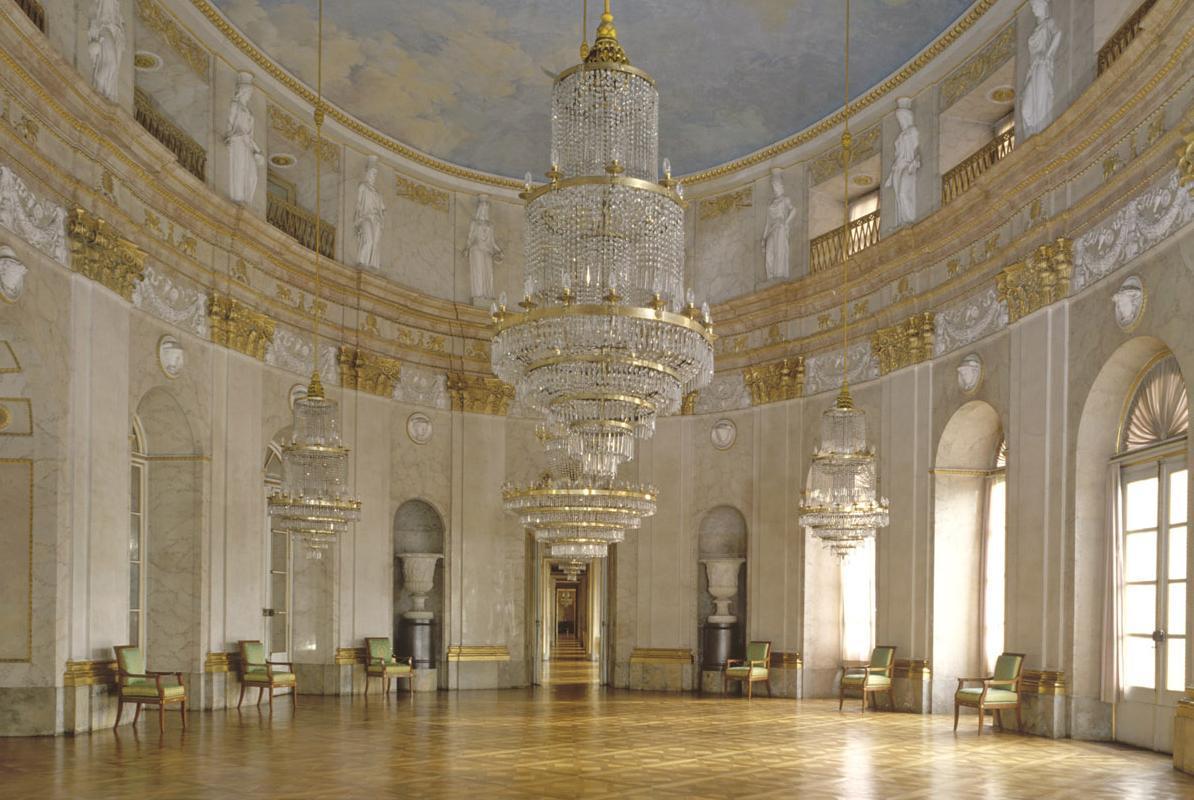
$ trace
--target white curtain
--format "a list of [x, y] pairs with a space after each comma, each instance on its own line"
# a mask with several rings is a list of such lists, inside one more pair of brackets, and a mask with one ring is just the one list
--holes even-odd
[[1105, 564], [1104, 595], [1102, 629], [1101, 676], [1100, 699], [1107, 703], [1116, 703], [1119, 694], [1122, 672], [1122, 590], [1123, 582], [1121, 470], [1118, 464], [1111, 464], [1108, 468], [1106, 483], [1106, 509], [1104, 553]]
[[876, 563], [874, 538], [869, 538], [856, 548], [840, 563], [841, 591], [841, 625], [842, 659], [848, 661], [859, 661], [868, 660], [875, 641], [875, 583]]

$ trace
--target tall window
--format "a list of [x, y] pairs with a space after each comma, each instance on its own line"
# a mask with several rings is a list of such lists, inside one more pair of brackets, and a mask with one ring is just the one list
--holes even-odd
[[1186, 388], [1174, 356], [1166, 355], [1148, 369], [1131, 398], [1121, 429], [1119, 447], [1121, 556], [1122, 684], [1127, 694], [1139, 698], [1142, 693], [1181, 692], [1185, 688], [1187, 497], [1186, 439], [1189, 415]]
[[[291, 538], [287, 533], [274, 531], [271, 526], [271, 519], [267, 513], [265, 519], [265, 527], [268, 545], [268, 564], [266, 628], [265, 637], [271, 653], [290, 653], [291, 570], [292, 544]], [[267, 497], [280, 487], [282, 479], [280, 454], [272, 444], [267, 454], [265, 469], [265, 493]]]
[[146, 518], [145, 511], [146, 489], [146, 463], [144, 441], [138, 424], [134, 421], [134, 429], [130, 436], [131, 454], [130, 483], [130, 512], [128, 554], [130, 576], [129, 609], [129, 628], [128, 643], [144, 648], [145, 640], [145, 592], [146, 576], [145, 572], [146, 552], [145, 544]]
[[842, 603], [841, 607], [843, 659], [848, 660], [865, 660], [869, 658], [875, 637], [875, 580], [876, 566], [875, 543], [874, 538], [869, 538], [854, 548], [841, 562], [840, 566]]
[[987, 479], [985, 524], [982, 563], [982, 642], [984, 662], [989, 674], [993, 672], [996, 659], [1004, 650], [1005, 622], [1006, 551], [1006, 476], [1008, 452], [1005, 438], [1000, 444], [997, 452], [995, 467]]

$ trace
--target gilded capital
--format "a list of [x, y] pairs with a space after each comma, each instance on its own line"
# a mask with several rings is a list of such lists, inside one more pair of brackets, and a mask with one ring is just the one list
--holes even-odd
[[248, 308], [234, 298], [214, 291], [210, 294], [208, 311], [211, 337], [213, 343], [232, 349], [259, 360], [264, 360], [267, 348], [273, 341], [275, 321], [266, 315]]
[[767, 364], [745, 368], [743, 372], [744, 382], [751, 395], [752, 405], [759, 405], [793, 399], [803, 396], [805, 376], [804, 356], [795, 356]]
[[340, 347], [338, 356], [341, 384], [345, 389], [356, 389], [383, 397], [391, 397], [395, 383], [399, 380], [401, 364], [398, 360], [345, 345]]
[[453, 410], [502, 416], [507, 413], [514, 394], [513, 387], [494, 377], [456, 372], [448, 373], [447, 384]]
[[1014, 322], [1068, 295], [1073, 271], [1072, 241], [1062, 236], [1051, 243], [1041, 244], [1029, 259], [1008, 266], [998, 274], [996, 284], [997, 298], [1007, 304], [1009, 322]]
[[135, 286], [144, 276], [145, 252], [130, 241], [122, 237], [104, 220], [79, 207], [75, 207], [70, 213], [67, 226], [71, 255], [71, 268], [86, 277], [102, 284], [131, 302]]
[[871, 336], [871, 349], [879, 360], [880, 374], [884, 375], [902, 368], [929, 360], [933, 354], [933, 343], [935, 328], [935, 312], [921, 312], [913, 315], [893, 325], [878, 330]]

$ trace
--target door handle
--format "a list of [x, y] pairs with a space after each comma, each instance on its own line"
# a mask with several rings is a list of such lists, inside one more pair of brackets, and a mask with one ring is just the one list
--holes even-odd
[[1160, 644], [1165, 642], [1167, 637], [1166, 633], [1162, 630], [1154, 630], [1151, 637], [1154, 643]]

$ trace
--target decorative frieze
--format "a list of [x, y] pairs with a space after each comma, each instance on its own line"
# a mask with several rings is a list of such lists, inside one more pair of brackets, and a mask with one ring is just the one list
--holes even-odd
[[934, 340], [934, 355], [938, 356], [970, 344], [1007, 326], [1008, 322], [1007, 306], [999, 299], [997, 290], [993, 287], [983, 292], [968, 297], [936, 314], [936, 328]]
[[737, 209], [753, 207], [753, 187], [747, 186], [742, 189], [715, 197], [702, 200], [699, 205], [699, 219], [706, 220], [717, 218]]
[[743, 370], [743, 382], [750, 393], [752, 405], [758, 405], [794, 399], [803, 396], [805, 376], [804, 360], [801, 355], [763, 365], [748, 367]]
[[710, 384], [701, 391], [696, 402], [696, 413], [720, 412], [744, 409], [751, 406], [751, 395], [745, 385], [742, 371], [735, 370], [727, 373], [716, 374]]
[[146, 26], [160, 35], [194, 72], [207, 82], [210, 72], [210, 57], [206, 49], [189, 36], [168, 12], [163, 9], [161, 5], [154, 0], [138, 0], [138, 13], [141, 20]]
[[940, 110], [944, 111], [981, 84], [1015, 54], [1016, 42], [1016, 28], [1014, 22], [1003, 29], [975, 55], [960, 67], [952, 72], [942, 83], [940, 95]]
[[[1178, 151], [1179, 157], [1178, 169], [1180, 186], [1184, 187], [1190, 184], [1194, 184], [1194, 130], [1184, 135], [1185, 148], [1179, 147]], [[1189, 195], [1194, 198], [1194, 185], [1190, 185]]]
[[871, 352], [878, 358], [880, 375], [885, 375], [908, 366], [920, 363], [932, 358], [935, 327], [935, 312], [922, 312], [913, 315], [898, 323], [878, 330], [871, 336]]
[[1025, 669], [1022, 674], [1020, 689], [1020, 694], [1055, 695], [1063, 695], [1068, 693], [1064, 671], [1032, 670]]
[[67, 231], [71, 254], [70, 268], [88, 278], [102, 284], [128, 301], [132, 300], [135, 286], [144, 276], [146, 254], [132, 242], [122, 237], [104, 220], [79, 207], [75, 207], [71, 212], [67, 224]]
[[282, 137], [303, 151], [309, 151], [316, 147], [322, 164], [333, 170], [339, 169], [339, 149], [334, 143], [322, 137], [317, 140], [314, 131], [277, 106], [268, 105], [268, 117], [271, 128]]
[[235, 298], [213, 291], [209, 298], [209, 315], [211, 342], [229, 348], [264, 362], [267, 349], [274, 339], [275, 321], [263, 313], [248, 308]]
[[71, 661], [66, 662], [63, 678], [63, 686], [72, 687], [103, 685], [116, 685], [116, 665], [115, 661], [97, 660], [87, 660]]
[[[882, 124], [877, 124], [859, 133], [852, 135], [850, 164], [859, 164], [879, 152], [881, 142]], [[839, 145], [815, 157], [810, 168], [813, 184], [819, 184], [840, 173], [843, 169], [842, 158], [842, 147]]]
[[[805, 380], [804, 395], [808, 396], [840, 387], [843, 373], [843, 353], [841, 349], [808, 357], [805, 362]], [[869, 340], [863, 340], [850, 345], [849, 350], [848, 381], [853, 385], [879, 377], [878, 359], [872, 354]]]
[[0, 166], [0, 226], [8, 229], [32, 246], [53, 258], [64, 266], [68, 266], [68, 250], [66, 240], [66, 212], [62, 207], [37, 196], [30, 190], [22, 179], [6, 166]]
[[202, 338], [207, 338], [209, 334], [209, 324], [207, 310], [208, 294], [198, 287], [186, 284], [151, 266], [145, 267], [143, 279], [137, 283], [131, 299], [135, 306], [168, 323]]
[[514, 396], [514, 388], [494, 377], [456, 372], [448, 374], [447, 384], [452, 410], [504, 416], [508, 411]]
[[1072, 248], [1071, 241], [1063, 237], [1050, 244], [1041, 245], [1033, 255], [1024, 261], [1012, 265], [1002, 270], [997, 276], [996, 289], [998, 299], [1006, 303], [1010, 322], [1014, 322], [1068, 295], [1073, 271]]
[[412, 181], [398, 174], [395, 179], [396, 192], [399, 197], [407, 199], [418, 204], [432, 208], [438, 211], [447, 211], [449, 196], [447, 192]]
[[390, 397], [401, 372], [400, 362], [395, 359], [383, 356], [353, 347], [345, 345], [340, 347], [338, 356], [341, 386], [347, 389], [356, 389], [383, 397]]

